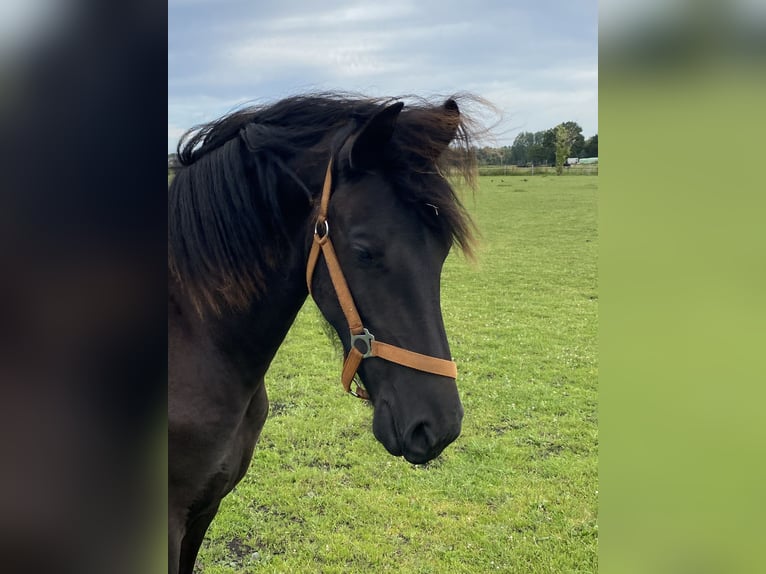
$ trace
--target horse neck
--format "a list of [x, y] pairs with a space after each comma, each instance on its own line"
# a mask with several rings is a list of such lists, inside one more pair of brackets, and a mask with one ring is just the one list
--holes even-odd
[[[279, 257], [276, 267], [265, 272], [264, 288], [257, 297], [253, 297], [247, 310], [224, 308], [219, 316], [210, 310], [201, 318], [181, 287], [173, 278], [169, 285], [172, 307], [170, 315], [171, 327], [195, 338], [201, 337], [213, 345], [217, 354], [245, 380], [255, 383], [261, 380], [293, 322], [308, 293], [305, 281], [305, 271], [313, 228], [310, 219], [312, 206], [300, 189], [312, 190], [316, 200], [321, 190], [326, 168], [326, 152], [312, 150], [295, 159], [288, 167], [294, 172], [295, 178], [285, 176], [280, 179], [280, 196], [289, 198], [285, 205], [293, 209], [286, 220], [289, 242], [275, 234], [274, 240], [291, 245]], [[300, 179], [302, 186], [294, 180]]]
[[263, 377], [307, 296], [307, 289], [305, 285], [305, 264], [302, 255], [296, 252], [290, 259], [290, 266], [271, 273], [267, 281], [268, 289], [261, 297], [254, 301], [246, 311], [236, 310], [228, 310], [211, 322], [210, 331], [214, 344], [227, 361], [244, 377], [257, 382]]

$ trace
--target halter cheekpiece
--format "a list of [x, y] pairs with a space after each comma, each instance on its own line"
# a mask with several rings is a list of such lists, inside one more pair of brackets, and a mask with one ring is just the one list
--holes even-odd
[[[330, 196], [332, 189], [332, 158], [328, 165], [322, 191], [319, 210], [315, 221], [313, 241], [307, 264], [306, 279], [309, 292], [311, 293], [313, 273], [320, 254], [324, 256], [336, 294], [350, 330], [350, 350], [346, 357], [341, 374], [341, 381], [345, 391], [359, 398], [369, 399], [369, 394], [359, 383], [357, 371], [363, 359], [376, 357], [417, 370], [456, 379], [457, 375], [457, 367], [453, 361], [421, 354], [379, 341], [363, 325], [329, 236], [330, 228], [327, 216]], [[355, 390], [351, 389], [351, 381], [355, 382]]]

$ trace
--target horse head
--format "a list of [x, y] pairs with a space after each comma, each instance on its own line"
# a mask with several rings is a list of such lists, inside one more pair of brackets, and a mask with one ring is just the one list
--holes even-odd
[[382, 107], [335, 147], [313, 228], [314, 240], [307, 278], [311, 292], [320, 310], [339, 336], [347, 358], [343, 375], [346, 385], [356, 371], [366, 390], [361, 391], [374, 405], [373, 432], [390, 453], [420, 465], [436, 457], [460, 434], [463, 412], [440, 305], [440, 280], [443, 263], [455, 241], [465, 246], [470, 239], [470, 222], [451, 187], [436, 165], [460, 129], [460, 111], [451, 98], [443, 106], [405, 111], [401, 102]]

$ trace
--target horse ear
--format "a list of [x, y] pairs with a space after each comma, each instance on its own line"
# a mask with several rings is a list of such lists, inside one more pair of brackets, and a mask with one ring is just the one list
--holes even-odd
[[454, 99], [450, 98], [443, 103], [442, 112], [445, 118], [442, 129], [436, 132], [433, 139], [435, 150], [435, 157], [441, 154], [455, 137], [460, 124], [460, 113], [458, 104]]
[[368, 121], [352, 141], [348, 156], [351, 169], [357, 171], [366, 171], [379, 165], [382, 158], [385, 147], [390, 141], [399, 115], [404, 105], [404, 102], [398, 102], [384, 108]]

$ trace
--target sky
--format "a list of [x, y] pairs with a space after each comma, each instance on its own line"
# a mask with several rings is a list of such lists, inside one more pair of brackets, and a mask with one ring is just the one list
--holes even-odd
[[598, 132], [598, 17], [596, 1], [540, 0], [534, 2], [423, 0], [389, 0], [370, 2], [343, 0], [168, 0], [168, 152], [175, 151], [178, 139], [186, 129], [247, 104], [269, 104], [287, 96], [313, 91], [336, 90], [389, 97], [411, 94], [436, 98], [466, 91], [491, 101], [499, 113], [481, 115], [480, 121], [493, 127], [492, 138], [483, 145], [510, 145], [520, 132], [545, 130], [567, 120], [579, 123], [586, 138]]

